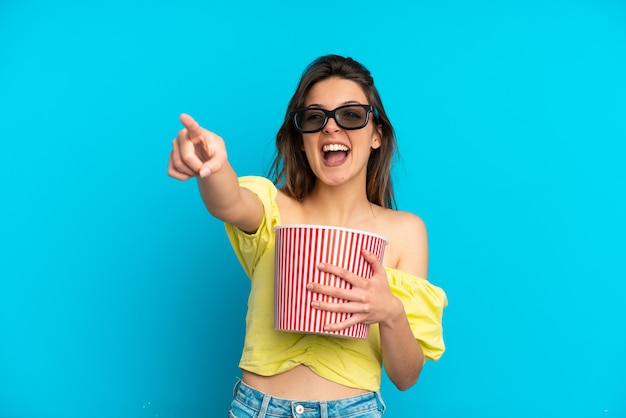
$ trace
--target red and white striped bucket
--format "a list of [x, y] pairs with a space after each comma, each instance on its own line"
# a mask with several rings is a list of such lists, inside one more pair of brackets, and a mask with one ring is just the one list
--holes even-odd
[[311, 308], [311, 302], [317, 300], [328, 302], [344, 302], [344, 300], [308, 291], [305, 286], [310, 282], [314, 282], [346, 289], [352, 287], [346, 281], [332, 274], [322, 272], [316, 268], [319, 263], [332, 264], [346, 269], [363, 278], [369, 278], [373, 273], [371, 265], [363, 258], [361, 250], [365, 249], [373, 253], [382, 261], [387, 241], [384, 237], [367, 232], [345, 228], [314, 225], [284, 225], [275, 228], [276, 240], [275, 267], [275, 293], [274, 326], [277, 330], [308, 333], [314, 333], [364, 339], [368, 337], [369, 325], [359, 323], [340, 331], [330, 332], [322, 330], [326, 324], [342, 322], [353, 314], [328, 312]]

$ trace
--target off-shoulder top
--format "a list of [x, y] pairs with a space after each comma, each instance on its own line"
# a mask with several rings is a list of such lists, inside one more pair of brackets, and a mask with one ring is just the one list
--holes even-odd
[[[345, 386], [374, 391], [379, 390], [382, 376], [382, 354], [378, 324], [371, 325], [368, 339], [339, 338], [330, 336], [279, 331], [274, 329], [274, 279], [275, 227], [281, 224], [276, 198], [277, 188], [269, 179], [256, 176], [246, 176], [239, 179], [240, 185], [254, 192], [262, 202], [264, 209], [264, 219], [255, 234], [249, 234], [229, 224], [225, 225], [228, 238], [245, 272], [251, 280], [244, 345], [239, 365], [242, 369], [264, 376], [270, 376], [287, 371], [301, 364], [306, 366], [320, 376]], [[443, 310], [447, 305], [447, 298], [444, 291], [426, 280], [393, 268], [386, 268], [390, 289], [403, 303], [411, 329], [422, 349], [426, 360], [438, 360], [445, 350], [442, 327]]]

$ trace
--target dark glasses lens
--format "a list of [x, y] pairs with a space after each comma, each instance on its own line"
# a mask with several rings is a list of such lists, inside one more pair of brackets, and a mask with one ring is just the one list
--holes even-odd
[[296, 129], [302, 133], [310, 133], [317, 132], [324, 128], [330, 117], [333, 117], [338, 125], [343, 129], [350, 130], [361, 129], [367, 125], [369, 118], [369, 113], [375, 110], [372, 105], [346, 105], [337, 108], [331, 111], [319, 108], [308, 108], [295, 111], [291, 113]]

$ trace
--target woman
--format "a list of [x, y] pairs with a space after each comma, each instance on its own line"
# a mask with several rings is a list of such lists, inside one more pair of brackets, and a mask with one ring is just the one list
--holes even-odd
[[[329, 55], [318, 58], [307, 67], [289, 104], [284, 122], [277, 135], [277, 156], [272, 167], [273, 181], [260, 177], [238, 177], [229, 163], [223, 139], [203, 128], [189, 115], [181, 115], [182, 129], [173, 143], [168, 170], [169, 176], [182, 181], [197, 177], [201, 195], [209, 212], [226, 223], [227, 234], [244, 269], [251, 279], [245, 342], [241, 359], [242, 379], [237, 385], [230, 413], [232, 417], [301, 417], [381, 417], [385, 407], [379, 392], [383, 363], [389, 379], [402, 391], [416, 383], [426, 359], [437, 360], [444, 351], [441, 323], [442, 312], [447, 303], [444, 291], [426, 282], [428, 253], [426, 228], [422, 220], [414, 214], [395, 210], [390, 170], [396, 145], [394, 133], [369, 71], [351, 58]], [[359, 322], [371, 325], [368, 340], [358, 340], [276, 331], [273, 327], [274, 226], [286, 224], [322, 224], [366, 231], [385, 236], [388, 240], [382, 263], [372, 254], [363, 249], [363, 258], [372, 265], [374, 275], [365, 280], [333, 265], [319, 265], [320, 270], [337, 275], [351, 284], [351, 289], [341, 289], [310, 283], [308, 290], [346, 300], [342, 303], [313, 302], [312, 307], [325, 311], [353, 313], [351, 317], [343, 322], [326, 325], [326, 331], [338, 331]]]

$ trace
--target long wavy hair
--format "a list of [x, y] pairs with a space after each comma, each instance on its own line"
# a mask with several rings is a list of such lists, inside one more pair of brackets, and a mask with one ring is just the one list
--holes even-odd
[[282, 191], [293, 198], [301, 200], [308, 196], [315, 184], [316, 178], [302, 149], [302, 134], [296, 130], [289, 116], [290, 112], [304, 107], [305, 100], [310, 90], [316, 83], [332, 77], [350, 80], [357, 83], [363, 90], [370, 104], [376, 108], [378, 116], [371, 121], [381, 126], [381, 146], [377, 149], [372, 150], [367, 166], [366, 191], [367, 198], [371, 203], [388, 208], [396, 208], [391, 175], [391, 168], [397, 146], [394, 130], [388, 118], [369, 70], [352, 58], [335, 55], [326, 55], [316, 59], [305, 69], [295, 92], [288, 105], [283, 123], [276, 136], [277, 154], [269, 170], [269, 176]]

